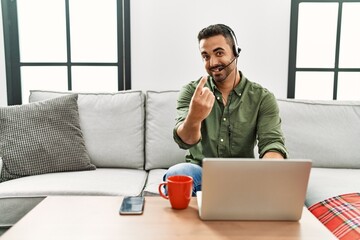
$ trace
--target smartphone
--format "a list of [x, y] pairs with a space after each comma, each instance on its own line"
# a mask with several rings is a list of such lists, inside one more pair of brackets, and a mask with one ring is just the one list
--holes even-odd
[[123, 199], [120, 209], [119, 213], [122, 215], [138, 215], [143, 213], [145, 198], [142, 196], [125, 196]]

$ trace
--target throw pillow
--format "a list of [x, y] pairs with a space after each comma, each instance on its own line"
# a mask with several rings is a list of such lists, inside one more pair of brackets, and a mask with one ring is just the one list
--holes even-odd
[[79, 122], [79, 118], [77, 100], [77, 94], [69, 95], [39, 102], [15, 106], [4, 107], [0, 107], [0, 154], [3, 164], [0, 176], [0, 182], [27, 176], [49, 173], [69, 171], [92, 170], [96, 168], [90, 161], [86, 148]]

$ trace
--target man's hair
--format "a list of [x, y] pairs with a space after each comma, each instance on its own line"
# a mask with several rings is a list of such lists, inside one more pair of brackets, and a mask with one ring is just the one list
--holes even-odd
[[216, 25], [211, 25], [201, 30], [198, 35], [198, 41], [200, 42], [202, 39], [206, 39], [214, 36], [221, 35], [223, 36], [231, 47], [232, 48], [237, 45], [236, 40], [237, 39], [234, 39], [235, 36], [232, 29], [229, 27], [223, 24], [214, 24]]

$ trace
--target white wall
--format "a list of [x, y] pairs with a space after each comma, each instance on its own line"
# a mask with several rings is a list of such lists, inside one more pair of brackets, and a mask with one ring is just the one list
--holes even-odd
[[3, 30], [3, 26], [2, 15], [1, 6], [0, 9], [0, 106], [6, 106], [7, 104], [7, 98], [6, 83], [6, 79], [5, 60], [4, 45]]
[[[278, 97], [285, 98], [287, 93], [287, 81], [290, 17], [290, 0], [254, 0], [250, 1], [238, 0], [156, 0], [131, 0], [132, 58], [132, 89], [156, 90], [179, 89], [188, 82], [198, 78], [205, 73], [198, 48], [197, 35], [202, 28], [215, 23], [223, 23], [229, 25], [235, 32], [242, 50], [239, 60], [238, 66], [249, 79], [259, 83], [268, 88]], [[6, 88], [4, 47], [0, 47], [0, 106], [7, 105]], [[0, 12], [0, 46], [4, 46], [3, 41], [3, 29], [1, 11]]]
[[178, 89], [189, 81], [197, 79], [205, 73], [198, 48], [197, 35], [201, 29], [211, 24], [222, 23], [229, 25], [234, 31], [237, 37], [239, 44], [242, 49], [238, 64], [240, 70], [251, 80], [259, 83], [273, 92], [277, 97], [286, 98], [287, 92], [288, 62], [290, 17], [291, 1], [277, 0], [254, 0], [250, 1], [238, 0], [158, 0], [131, 0], [131, 21], [132, 85], [132, 89], [149, 89], [153, 90]]

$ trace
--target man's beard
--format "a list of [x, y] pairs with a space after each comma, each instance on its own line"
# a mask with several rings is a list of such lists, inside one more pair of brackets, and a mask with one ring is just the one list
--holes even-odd
[[208, 71], [209, 75], [213, 78], [216, 83], [223, 83], [228, 77], [234, 69], [225, 68], [225, 69], [221, 70], [223, 71], [215, 72], [211, 71], [211, 69]]

